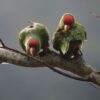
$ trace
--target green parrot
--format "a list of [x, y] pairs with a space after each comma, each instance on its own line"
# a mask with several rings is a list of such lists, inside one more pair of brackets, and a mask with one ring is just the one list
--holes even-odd
[[81, 49], [83, 44], [86, 39], [87, 41], [87, 37], [85, 29], [80, 23], [76, 21], [74, 16], [73, 15], [69, 13], [65, 13], [61, 18], [58, 26], [55, 32], [54, 32], [52, 40], [53, 40], [53, 45], [54, 49], [55, 49], [60, 52], [60, 54], [66, 57], [70, 58], [74, 58], [78, 56], [82, 55]]
[[18, 35], [20, 45], [25, 52], [30, 55], [34, 57], [35, 56], [41, 51], [41, 48], [45, 54], [46, 52], [47, 51], [49, 46], [49, 41], [48, 43], [49, 39], [48, 32], [46, 27], [44, 27], [46, 26], [40, 23], [33, 22], [32, 25], [26, 27], [19, 32], [19, 37]]

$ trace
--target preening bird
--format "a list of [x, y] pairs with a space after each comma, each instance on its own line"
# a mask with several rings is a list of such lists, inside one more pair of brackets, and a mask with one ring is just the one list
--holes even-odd
[[60, 54], [69, 58], [75, 57], [74, 58], [78, 56], [82, 55], [81, 49], [85, 39], [86, 41], [87, 39], [87, 37], [85, 29], [80, 23], [76, 21], [74, 16], [73, 15], [69, 13], [65, 13], [61, 18], [57, 28], [53, 35], [53, 40], [52, 38], [53, 42], [53, 45], [54, 49], [55, 49], [60, 52]]
[[32, 25], [26, 27], [19, 32], [19, 38], [18, 36], [20, 45], [25, 52], [30, 55], [34, 57], [35, 56], [38, 54], [41, 49], [42, 49], [44, 53], [46, 53], [49, 46], [49, 41], [48, 43], [49, 40], [48, 31], [46, 27], [44, 27], [46, 26], [40, 23], [33, 22]]

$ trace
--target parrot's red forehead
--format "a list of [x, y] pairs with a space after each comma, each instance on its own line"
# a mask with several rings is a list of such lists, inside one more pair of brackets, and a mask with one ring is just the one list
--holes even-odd
[[71, 15], [65, 15], [63, 19], [63, 20], [65, 24], [69, 24], [69, 25], [74, 23], [74, 17]]
[[36, 46], [38, 45], [38, 40], [34, 39], [30, 39], [28, 42], [29, 47]]

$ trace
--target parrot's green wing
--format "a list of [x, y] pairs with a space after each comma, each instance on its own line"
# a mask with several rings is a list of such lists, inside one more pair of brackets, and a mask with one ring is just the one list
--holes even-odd
[[60, 51], [64, 56], [65, 54], [65, 52], [66, 54], [69, 48], [69, 41], [66, 36], [62, 36], [65, 34], [63, 32], [59, 30], [59, 32], [58, 30], [55, 34], [54, 32], [53, 41], [53, 46], [56, 50]]
[[45, 26], [41, 25], [42, 26], [38, 28], [38, 32], [36, 29], [36, 33], [35, 31], [36, 35], [40, 38], [41, 43], [41, 47], [48, 47], [49, 45], [48, 40], [49, 42], [49, 37], [47, 29]]
[[69, 43], [66, 38], [63, 38], [63, 39], [60, 44], [60, 51], [61, 51], [64, 56], [65, 54], [65, 52], [66, 54], [69, 48]]
[[24, 43], [25, 37], [25, 33], [21, 32], [20, 32], [18, 37], [20, 46], [21, 46], [24, 51], [25, 51], [25, 47]]
[[[73, 32], [74, 33], [72, 33], [74, 38], [77, 40], [83, 40], [81, 41], [87, 40], [87, 36], [86, 31], [84, 27], [85, 26], [83, 26], [79, 23], [77, 21], [76, 26], [76, 27]], [[75, 31], [76, 34], [74, 34]]]

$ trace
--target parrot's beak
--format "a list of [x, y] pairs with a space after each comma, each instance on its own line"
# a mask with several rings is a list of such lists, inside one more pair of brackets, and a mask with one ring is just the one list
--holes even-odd
[[68, 25], [64, 25], [64, 31], [67, 32], [65, 31], [69, 30], [70, 26]]
[[33, 47], [32, 46], [29, 50], [30, 55], [34, 57], [36, 54], [36, 48]]

